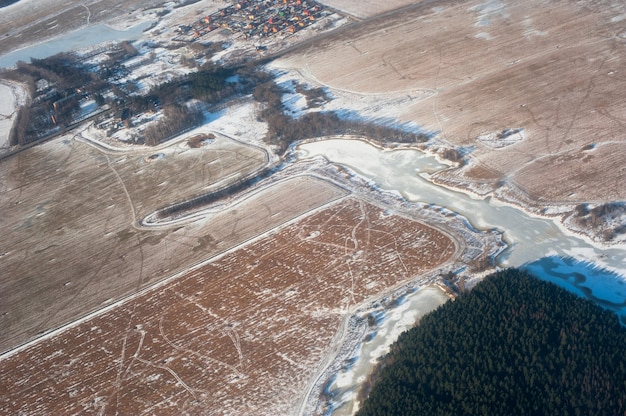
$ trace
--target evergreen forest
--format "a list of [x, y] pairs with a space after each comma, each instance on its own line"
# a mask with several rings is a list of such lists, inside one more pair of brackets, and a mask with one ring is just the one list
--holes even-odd
[[542, 281], [522, 271], [509, 269], [491, 275], [469, 292], [464, 292], [454, 301], [448, 302], [422, 319], [421, 324], [402, 334], [371, 376], [371, 391], [361, 393], [367, 396], [357, 414], [361, 416], [388, 415], [626, 415], [626, 329], [619, 324], [617, 316], [548, 282]]

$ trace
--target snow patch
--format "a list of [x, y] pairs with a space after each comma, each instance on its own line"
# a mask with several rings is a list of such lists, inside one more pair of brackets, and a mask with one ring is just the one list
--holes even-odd
[[498, 133], [494, 132], [485, 133], [477, 137], [477, 141], [493, 149], [500, 149], [515, 144], [524, 140], [525, 136], [524, 130], [521, 128], [507, 128]]

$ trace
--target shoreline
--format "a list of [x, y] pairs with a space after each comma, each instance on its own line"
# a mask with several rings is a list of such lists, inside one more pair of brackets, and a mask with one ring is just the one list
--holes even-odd
[[[579, 238], [598, 249], [626, 249], [626, 241], [614, 243], [610, 243], [599, 239], [597, 240], [592, 237], [597, 235], [594, 233], [588, 233], [583, 230], [568, 227], [564, 222], [567, 217], [572, 214], [573, 210], [568, 208], [576, 204], [549, 202], [542, 205], [534, 204], [530, 202], [524, 202], [520, 199], [510, 198], [506, 198], [498, 194], [495, 189], [491, 189], [488, 193], [484, 194], [472, 190], [470, 186], [456, 185], [454, 181], [447, 178], [437, 178], [436, 175], [429, 175], [426, 179], [434, 185], [443, 187], [452, 191], [464, 193], [470, 197], [479, 200], [489, 200], [494, 202], [494, 205], [510, 207], [522, 211], [529, 216], [534, 218], [552, 221], [557, 227], [567, 235], [575, 238]], [[548, 214], [541, 214], [539, 210], [547, 210], [564, 206], [566, 210], [560, 213]], [[512, 187], [508, 186], [506, 190], [508, 194], [516, 194], [524, 192], [516, 187]], [[455, 180], [471, 185], [471, 181], [464, 181], [464, 178], [455, 174]], [[454, 170], [459, 168], [453, 166], [440, 172], [452, 172], [454, 175]], [[439, 158], [437, 154], [419, 149], [424, 152]]]
[[[383, 151], [406, 150], [414, 150], [435, 158], [439, 163], [449, 167], [432, 174], [423, 174], [419, 176], [436, 186], [440, 186], [451, 191], [461, 193], [473, 199], [487, 202], [492, 201], [494, 206], [508, 207], [519, 210], [532, 218], [550, 221], [568, 236], [581, 239], [599, 250], [608, 249], [626, 249], [626, 242], [610, 243], [595, 240], [587, 233], [568, 227], [562, 220], [565, 215], [571, 214], [571, 210], [558, 214], [542, 214], [537, 211], [541, 209], [550, 209], [551, 207], [568, 206], [567, 204], [547, 203], [542, 206], [524, 202], [520, 199], [504, 198], [491, 190], [486, 194], [482, 194], [473, 190], [468, 186], [455, 186], [452, 180], [436, 178], [439, 173], [452, 172], [458, 168], [452, 165], [450, 161], [442, 158], [437, 152], [431, 151], [426, 143], [417, 144], [407, 143], [383, 143], [358, 136], [348, 135], [336, 135], [298, 141], [295, 147], [308, 143], [322, 142], [326, 140], [354, 140], [363, 142]], [[466, 220], [477, 229], [483, 229], [468, 219]], [[463, 182], [463, 178], [456, 177], [459, 182]], [[509, 190], [514, 194], [516, 189]], [[470, 181], [465, 182], [470, 185]]]
[[[0, 55], [0, 63], [13, 55], [19, 55], [31, 49], [35, 50], [39, 48], [43, 48], [46, 44], [53, 42], [67, 42], [67, 38], [77, 34], [82, 31], [93, 30], [98, 30], [98, 27], [101, 27], [103, 31], [110, 31], [121, 36], [126, 33], [131, 33], [142, 25], [146, 25], [146, 28], [150, 27], [151, 21], [147, 20], [138, 23], [125, 29], [119, 29], [105, 22], [93, 23], [71, 30], [66, 31], [61, 34], [45, 38], [38, 42], [30, 43], [6, 53]], [[110, 36], [106, 36], [106, 39], [94, 42], [88, 39], [89, 45], [84, 46], [80, 46], [75, 50], [69, 50], [69, 52], [74, 52], [77, 50], [86, 50], [100, 44], [114, 42], [119, 42], [120, 40]], [[42, 59], [60, 53], [67, 52], [67, 49], [56, 48], [52, 47], [53, 51], [44, 56], [37, 59]], [[16, 63], [24, 59], [17, 59], [15, 63], [7, 64], [0, 64], [0, 68], [8, 69], [15, 68]], [[36, 56], [32, 56], [25, 59], [37, 58]], [[139, 40], [142, 38], [139, 37], [131, 40]]]

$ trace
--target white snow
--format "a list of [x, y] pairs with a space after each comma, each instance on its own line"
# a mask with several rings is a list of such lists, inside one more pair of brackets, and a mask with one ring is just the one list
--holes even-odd
[[508, 13], [506, 13], [505, 8], [505, 4], [499, 0], [488, 0], [483, 3], [479, 4], [468, 9], [470, 11], [475, 13], [476, 17], [475, 26], [482, 27], [488, 26], [492, 23], [492, 19], [497, 17], [504, 18], [508, 17]]
[[0, 151], [3, 151], [9, 148], [9, 138], [10, 132], [16, 113], [17, 108], [26, 102], [26, 98], [25, 91], [20, 86], [13, 84], [8, 84], [0, 83]]
[[0, 83], [0, 115], [6, 117], [10, 115], [14, 111], [16, 102], [15, 97], [10, 87], [6, 85]]
[[494, 149], [498, 149], [506, 147], [515, 144], [524, 140], [525, 136], [524, 130], [520, 128], [521, 129], [508, 129], [504, 131], [500, 132], [494, 132], [484, 133], [478, 136], [477, 141], [489, 147]]
[[[398, 119], [398, 115], [404, 113], [408, 107], [418, 100], [422, 100], [435, 94], [435, 90], [419, 89], [410, 91], [369, 94], [360, 93], [334, 88], [320, 82], [310, 73], [300, 68], [294, 67], [286, 60], [278, 60], [271, 62], [266, 68], [276, 76], [276, 83], [289, 91], [283, 102], [286, 106], [290, 115], [297, 118], [308, 112], [323, 111], [332, 111], [338, 114], [343, 119], [366, 120], [382, 125], [400, 127], [413, 132], [423, 132], [419, 125], [411, 123], [401, 123]], [[302, 95], [295, 92], [296, 83], [307, 88], [323, 87], [331, 100], [319, 107], [306, 109], [305, 105], [306, 101]]]
[[492, 40], [493, 38], [493, 36], [486, 32], [480, 32], [474, 36], [476, 37], [476, 38], [488, 40]]
[[286, 109], [285, 112], [292, 117], [297, 119], [307, 112], [307, 102], [306, 97], [298, 93], [293, 92], [289, 93], [283, 94], [282, 101], [283, 104]]
[[183, 76], [195, 71], [194, 69], [180, 65], [180, 55], [176, 52], [171, 52], [163, 48], [156, 48], [152, 50], [146, 47], [141, 47], [141, 54], [132, 58], [124, 63], [125, 66], [132, 69], [132, 73], [126, 78], [119, 81], [130, 81], [135, 82], [139, 89], [139, 93], [144, 94], [149, 92], [149, 90], [156, 86]]
[[363, 342], [354, 356], [348, 360], [352, 363], [344, 367], [341, 371], [337, 373], [333, 383], [329, 389], [332, 395], [338, 395], [331, 405], [336, 409], [331, 413], [335, 416], [352, 415], [357, 409], [356, 396], [361, 383], [384, 354], [388, 353], [391, 345], [398, 339], [399, 335], [414, 326], [421, 317], [435, 309], [449, 299], [442, 290], [435, 286], [428, 286], [398, 299], [397, 306], [387, 309], [382, 309], [368, 312], [376, 317], [378, 324], [368, 335], [369, 340]]
[[624, 20], [626, 20], [626, 14], [622, 14], [615, 16], [609, 20], [613, 23], [620, 22]]
[[206, 126], [227, 136], [235, 138], [239, 141], [265, 148], [267, 147], [263, 140], [267, 132], [267, 123], [257, 120], [257, 104], [249, 97], [237, 102], [236, 102], [217, 112], [207, 114], [207, 122]]
[[91, 99], [89, 100], [84, 100], [79, 103], [80, 107], [81, 115], [80, 117], [88, 115], [98, 110], [98, 106], [95, 100]]
[[92, 47], [99, 44], [107, 42], [127, 40], [140, 38], [144, 35], [143, 30], [150, 26], [150, 22], [143, 22], [125, 31], [116, 30], [103, 24], [86, 27], [77, 31], [71, 32], [57, 38], [41, 43], [34, 45], [0, 56], [0, 67], [13, 67], [19, 60], [29, 62], [32, 57], [39, 58], [44, 58], [60, 52], [69, 51], [75, 51]]

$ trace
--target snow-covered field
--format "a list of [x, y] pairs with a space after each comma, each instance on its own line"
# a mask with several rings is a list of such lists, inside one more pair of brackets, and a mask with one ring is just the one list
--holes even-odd
[[27, 100], [26, 92], [19, 84], [11, 83], [6, 83], [0, 82], [0, 154], [9, 149], [9, 136], [11, 127], [16, 116], [18, 107], [25, 104]]
[[7, 84], [0, 84], [0, 150], [8, 148], [9, 133], [12, 125], [12, 119], [16, 110], [16, 100], [12, 90]]

